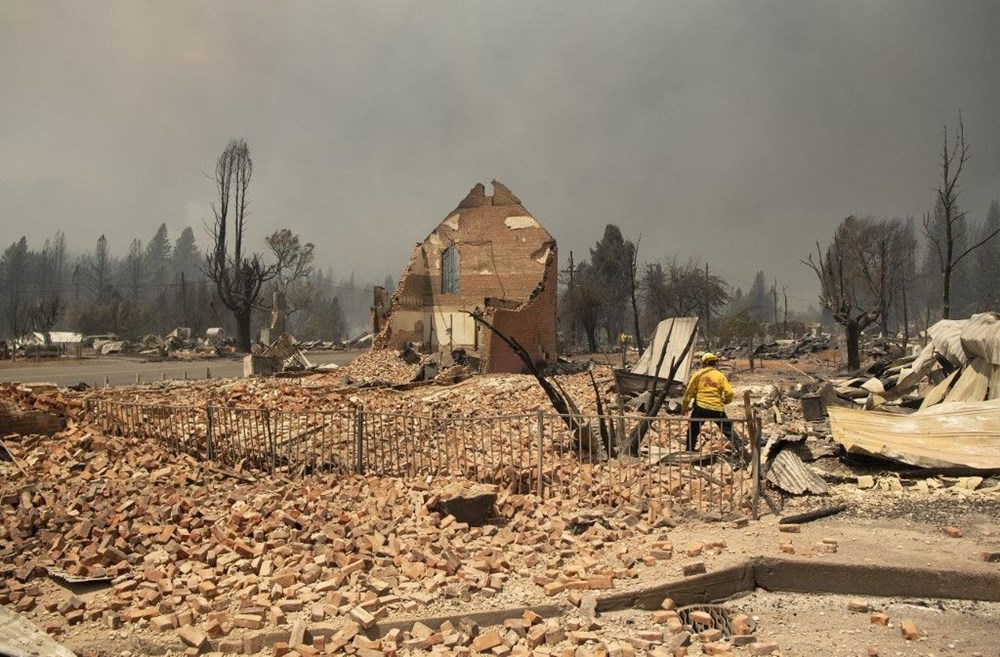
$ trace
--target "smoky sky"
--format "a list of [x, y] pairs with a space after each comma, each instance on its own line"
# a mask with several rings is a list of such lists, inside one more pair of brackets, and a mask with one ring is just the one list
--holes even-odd
[[1000, 3], [932, 0], [797, 2], [493, 2], [3, 2], [0, 7], [0, 224], [7, 244], [25, 234], [34, 247], [61, 229], [74, 250], [89, 250], [102, 232], [120, 257], [134, 237], [147, 241], [164, 222], [174, 240], [189, 225], [204, 249], [215, 159], [231, 138], [246, 138], [253, 156], [250, 239], [262, 249], [262, 236], [284, 226], [316, 244], [317, 259], [340, 275], [378, 281], [388, 274], [398, 278], [413, 248], [451, 211], [476, 182], [502, 181], [558, 240], [561, 265], [584, 258], [610, 222], [640, 244], [640, 261], [698, 258], [745, 290], [758, 269], [788, 288], [794, 307], [816, 302], [815, 276], [799, 261], [830, 238], [844, 216], [921, 217], [933, 208], [944, 128], [954, 129], [961, 111], [972, 156], [963, 174], [960, 203], [978, 222], [1000, 189]]

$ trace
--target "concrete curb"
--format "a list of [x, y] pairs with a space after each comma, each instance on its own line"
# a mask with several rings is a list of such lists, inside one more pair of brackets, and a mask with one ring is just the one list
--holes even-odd
[[899, 566], [827, 563], [764, 557], [757, 557], [740, 565], [701, 575], [657, 584], [637, 590], [615, 593], [596, 598], [597, 612], [628, 608], [657, 609], [664, 598], [670, 597], [679, 605], [702, 604], [722, 601], [740, 593], [750, 592], [757, 588], [773, 591], [865, 595], [882, 597], [895, 596], [1000, 601], [1000, 572], [978, 572]]

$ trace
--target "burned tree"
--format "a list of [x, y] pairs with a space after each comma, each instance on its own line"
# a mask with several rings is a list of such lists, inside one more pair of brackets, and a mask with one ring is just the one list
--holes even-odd
[[[314, 246], [311, 242], [303, 244], [298, 236], [286, 228], [276, 231], [264, 239], [276, 260], [275, 269], [276, 277], [273, 293], [271, 329], [274, 335], [284, 333], [286, 320], [291, 314], [311, 305], [315, 299], [318, 291], [307, 283], [301, 286], [296, 286], [297, 281], [308, 281], [313, 271]], [[290, 297], [292, 302], [290, 309], [288, 304]]]
[[898, 249], [898, 242], [901, 231], [898, 223], [850, 216], [841, 223], [824, 255], [817, 242], [817, 261], [811, 256], [801, 262], [815, 271], [821, 285], [820, 302], [831, 314], [836, 322], [845, 328], [849, 369], [860, 368], [859, 338], [862, 330], [878, 320], [886, 305], [894, 254]]
[[964, 126], [960, 112], [954, 143], [949, 145], [947, 125], [944, 129], [941, 157], [941, 184], [936, 191], [936, 210], [934, 218], [929, 214], [925, 215], [923, 222], [923, 232], [931, 244], [932, 250], [937, 257], [941, 279], [941, 310], [943, 319], [950, 319], [951, 305], [951, 288], [953, 275], [957, 266], [964, 258], [1000, 233], [1000, 227], [988, 233], [977, 242], [962, 250], [965, 227], [965, 211], [960, 211], [958, 203], [959, 193], [959, 179], [965, 164], [970, 158], [968, 146], [964, 138]]
[[264, 264], [261, 255], [247, 252], [244, 242], [248, 209], [248, 188], [252, 172], [252, 162], [249, 149], [245, 140], [231, 140], [216, 162], [215, 181], [217, 197], [213, 207], [214, 221], [209, 230], [213, 245], [206, 257], [204, 273], [214, 283], [221, 302], [232, 312], [236, 323], [238, 347], [247, 353], [250, 349], [251, 314], [258, 302], [264, 284], [276, 275], [275, 267]]

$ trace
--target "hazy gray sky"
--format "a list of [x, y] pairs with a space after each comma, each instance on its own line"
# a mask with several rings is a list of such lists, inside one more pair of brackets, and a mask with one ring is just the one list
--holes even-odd
[[954, 127], [961, 109], [972, 154], [963, 178], [962, 204], [978, 222], [1000, 192], [1000, 2], [924, 0], [800, 2], [428, 2], [5, 2], [0, 3], [0, 216], [5, 245], [25, 234], [34, 246], [61, 229], [73, 248], [90, 249], [101, 232], [120, 257], [135, 236], [146, 242], [164, 221], [173, 240], [189, 224], [204, 249], [215, 159], [232, 136], [248, 140], [255, 166], [251, 189], [253, 240], [284, 226], [317, 244], [318, 259], [361, 278], [398, 277], [411, 251], [477, 183], [497, 179], [509, 186], [558, 241], [562, 267], [572, 249], [578, 261], [611, 221], [640, 243], [640, 260], [697, 256], [746, 289], [759, 268], [805, 304], [815, 300], [815, 277], [799, 261], [848, 214], [919, 217], [934, 206], [943, 126]]

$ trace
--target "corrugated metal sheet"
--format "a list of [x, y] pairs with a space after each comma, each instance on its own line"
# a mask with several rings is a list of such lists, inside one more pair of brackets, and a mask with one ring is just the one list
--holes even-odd
[[936, 352], [942, 355], [957, 366], [965, 366], [969, 361], [961, 340], [961, 334], [969, 320], [948, 320], [941, 320], [933, 325], [928, 330]]
[[850, 452], [881, 456], [920, 467], [967, 467], [981, 469], [1000, 469], [1000, 399], [978, 402], [947, 402], [919, 410], [909, 415], [899, 415], [834, 407], [828, 408], [833, 440], [842, 445]]
[[944, 402], [973, 402], [985, 400], [993, 367], [985, 358], [976, 357], [963, 371], [954, 386], [945, 398]]
[[987, 312], [974, 315], [969, 319], [961, 334], [961, 341], [963, 346], [968, 353], [985, 358], [991, 365], [1000, 365], [1000, 314], [993, 312]]
[[794, 494], [801, 494], [807, 492], [819, 494], [825, 493], [829, 490], [827, 483], [802, 462], [800, 457], [788, 447], [778, 452], [769, 465], [765, 478], [784, 491]]

